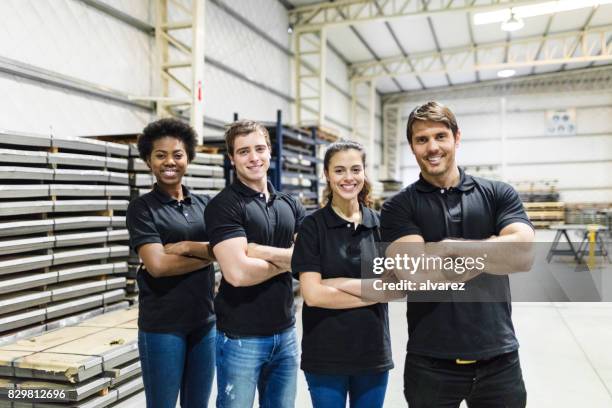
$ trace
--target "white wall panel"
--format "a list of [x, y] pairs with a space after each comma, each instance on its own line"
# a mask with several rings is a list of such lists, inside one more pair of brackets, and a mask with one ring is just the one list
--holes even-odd
[[348, 77], [348, 68], [342, 59], [338, 58], [340, 57], [327, 46], [326, 61], [326, 75], [329, 80], [346, 92], [350, 92], [350, 83]]
[[[219, 1], [252, 23], [271, 37], [288, 48], [289, 44], [288, 27], [289, 23], [288, 12], [280, 2], [276, 0], [217, 0]], [[217, 7], [208, 0], [206, 7], [215, 8]]]
[[152, 41], [146, 34], [75, 0], [38, 1], [34, 0], [0, 0], [0, 14], [3, 18], [4, 32], [0, 39], [0, 55], [22, 62], [90, 82], [137, 95], [149, 95], [151, 62], [150, 57]]
[[151, 0], [97, 0], [130, 16], [153, 25], [155, 24], [154, 4], [155, 2]]
[[47, 134], [68, 135], [76, 136], [81, 135], [117, 134], [138, 133], [151, 119], [149, 112], [118, 103], [110, 102], [46, 86], [16, 77], [0, 74], [0, 89], [3, 96], [0, 100], [0, 128], [12, 130]]
[[237, 112], [240, 118], [246, 118], [263, 121], [275, 121], [277, 108], [283, 111], [284, 122], [290, 121], [287, 117], [289, 113], [289, 103], [285, 100], [237, 78], [212, 66], [206, 65], [205, 70], [206, 85], [204, 89], [205, 115], [223, 121], [230, 122], [233, 118], [233, 113]]
[[580, 161], [595, 161], [610, 160], [612, 163], [612, 136], [567, 136], [565, 137], [552, 137], [514, 140], [508, 140], [506, 147], [506, 155], [508, 162], [512, 164], [519, 163], [558, 163]]
[[[207, 2], [206, 17], [206, 55], [237, 71], [245, 77], [265, 85], [284, 94], [289, 94], [290, 85], [289, 56], [268, 42], [211, 2]], [[291, 114], [288, 101], [284, 100], [232, 75], [222, 73], [208, 63], [205, 78], [205, 114], [220, 120], [231, 120], [233, 112], [238, 112], [241, 117], [249, 117], [259, 120], [273, 120], [277, 109], [283, 109], [284, 121], [291, 122]], [[236, 2], [225, 2], [237, 12], [247, 13], [246, 17], [250, 19], [269, 34], [263, 19], [263, 11], [274, 12], [266, 18], [274, 25], [287, 18], [287, 11], [274, 0], [267, 1], [241, 2], [238, 8]], [[287, 32], [285, 24], [284, 43], [287, 43]], [[281, 36], [278, 28], [276, 36]]]

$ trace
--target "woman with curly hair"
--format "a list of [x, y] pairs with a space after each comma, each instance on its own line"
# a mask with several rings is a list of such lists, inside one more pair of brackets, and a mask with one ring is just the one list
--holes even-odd
[[340, 141], [329, 145], [324, 158], [324, 171], [327, 182], [326, 194], [327, 204], [305, 218], [296, 241], [292, 259], [292, 271], [299, 276], [304, 305], [302, 314], [303, 330], [301, 367], [305, 374], [314, 408], [345, 408], [348, 394], [351, 408], [375, 408], [383, 406], [388, 378], [388, 371], [393, 367], [388, 324], [387, 304], [369, 302], [334, 287], [331, 283], [336, 278], [361, 279], [362, 257], [366, 262], [378, 256], [378, 243], [380, 239], [378, 214], [371, 209], [370, 186], [365, 174], [366, 156], [363, 145], [350, 141]]
[[210, 197], [193, 194], [182, 184], [182, 179], [195, 155], [197, 136], [190, 126], [176, 119], [161, 119], [146, 126], [138, 140], [139, 156], [147, 164], [156, 180], [151, 191], [133, 200], [129, 205], [126, 220], [130, 236], [130, 245], [138, 254], [142, 262], [137, 277], [139, 296], [138, 340], [147, 407], [175, 407], [179, 391], [181, 407], [207, 407], [213, 379], [215, 363], [215, 316], [213, 308], [214, 273], [203, 214]]

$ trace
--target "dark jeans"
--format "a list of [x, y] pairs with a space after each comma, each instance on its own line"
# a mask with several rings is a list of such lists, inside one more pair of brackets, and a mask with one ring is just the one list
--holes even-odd
[[212, 323], [188, 333], [175, 332], [165, 333], [159, 333], [139, 331], [138, 336], [139, 349], [146, 400], [147, 408], [175, 408], [180, 389], [180, 405], [184, 408], [206, 407], [211, 392], [215, 363], [215, 354], [214, 350], [216, 334], [215, 324]]
[[316, 374], [305, 372], [305, 376], [307, 381], [312, 402], [313, 408], [345, 408], [346, 404], [347, 394], [349, 397], [349, 404], [350, 408], [382, 408], [388, 381], [388, 371], [375, 374], [351, 375], [328, 375]]
[[410, 408], [457, 408], [464, 399], [470, 408], [522, 408], [526, 406], [526, 390], [523, 381], [518, 352], [516, 351], [471, 364], [460, 365], [453, 360], [446, 360], [417, 355], [408, 353], [406, 357], [404, 376], [404, 392]]

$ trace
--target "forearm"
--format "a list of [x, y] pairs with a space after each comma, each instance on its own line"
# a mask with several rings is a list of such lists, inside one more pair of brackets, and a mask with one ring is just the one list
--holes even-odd
[[381, 284], [398, 283], [397, 278], [384, 276], [386, 277], [367, 279], [345, 278], [340, 278], [326, 279], [321, 282], [325, 285], [333, 287], [337, 289], [357, 297], [365, 301], [379, 302], [383, 303], [402, 298], [406, 296], [406, 292], [398, 290], [391, 290]]
[[221, 270], [225, 279], [232, 285], [238, 287], [243, 287], [254, 286], [264, 282], [278, 275], [283, 272], [273, 264], [262, 259], [252, 258], [245, 255], [241, 257], [240, 262], [224, 270], [224, 264], [220, 263]]
[[144, 263], [146, 269], [154, 278], [173, 276], [183, 275], [203, 268], [210, 264], [210, 262], [201, 259], [169, 254], [164, 254], [156, 257], [156, 259], [152, 262]]
[[270, 262], [274, 264], [286, 264], [290, 263], [293, 252], [293, 246], [288, 248], [283, 248], [254, 244], [250, 243], [248, 250], [248, 255], [249, 257], [261, 259]]
[[505, 275], [516, 272], [524, 272], [530, 270], [533, 262], [534, 254], [533, 244], [528, 238], [517, 233], [500, 236], [494, 236], [488, 239], [479, 241], [475, 240], [448, 241], [442, 243], [448, 251], [450, 256], [456, 259], [461, 258], [465, 260], [471, 260], [480, 259], [484, 266], [481, 272], [498, 275]]
[[371, 305], [377, 302], [363, 300], [358, 297], [333, 287], [322, 284], [318, 284], [314, 285], [311, 285], [307, 288], [302, 288], [302, 294], [306, 302], [309, 306], [330, 309], [346, 309], [363, 307]]
[[211, 250], [210, 251], [210, 246], [208, 242], [186, 241], [185, 242], [187, 245], [188, 251], [187, 255], [193, 257], [199, 258], [204, 260], [213, 261], [215, 260], [214, 256]]

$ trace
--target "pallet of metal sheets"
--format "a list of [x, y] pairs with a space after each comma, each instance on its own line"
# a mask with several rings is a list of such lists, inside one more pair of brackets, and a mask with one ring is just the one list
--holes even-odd
[[125, 403], [129, 406], [131, 400], [134, 395], [139, 395], [143, 387], [142, 379], [139, 377], [118, 385], [110, 389], [103, 389], [84, 399], [79, 401], [57, 402], [40, 402], [34, 403], [20, 402], [13, 405], [2, 405], [3, 401], [0, 399], [0, 408], [4, 407], [17, 408], [93, 408], [116, 407], [120, 406], [119, 404]]
[[34, 309], [36, 310], [25, 311], [21, 311], [0, 316], [0, 325], [3, 331], [9, 331], [34, 324], [43, 322], [47, 317], [45, 309]]
[[67, 153], [48, 153], [47, 162], [50, 164], [75, 166], [88, 167], [103, 168], [121, 170], [128, 170], [128, 159], [122, 158], [116, 158], [105, 156]]
[[39, 233], [48, 233], [56, 231], [62, 231], [78, 229], [87, 229], [113, 227], [118, 228], [125, 227], [125, 216], [78, 216], [76, 217], [67, 217], [51, 218], [36, 220], [23, 220], [4, 222], [0, 222], [0, 237], [16, 236], [20, 236]]
[[[41, 378], [66, 382], [79, 382], [118, 366], [132, 361], [138, 357], [137, 340], [137, 329], [134, 323], [134, 312], [120, 311], [113, 313], [97, 316], [90, 325], [81, 325], [61, 328], [30, 339], [20, 341], [0, 347], [0, 375], [11, 375], [22, 378]], [[105, 327], [113, 322], [126, 327]], [[65, 359], [58, 359], [57, 355], [64, 355]], [[73, 365], [76, 360], [77, 366]]]
[[57, 136], [52, 138], [50, 147], [60, 149], [70, 150], [84, 152], [98, 153], [107, 156], [115, 155], [114, 156], [128, 157], [129, 153], [129, 149], [127, 146], [115, 143], [101, 141], [93, 139], [74, 137], [69, 137]]
[[12, 131], [3, 129], [0, 129], [0, 144], [15, 146], [27, 146], [47, 148], [51, 147], [51, 139], [49, 135], [44, 135], [32, 133]]
[[53, 248], [55, 243], [55, 236], [42, 236], [44, 237], [39, 237], [20, 239], [6, 239], [0, 240], [0, 256], [40, 250], [45, 249]]
[[55, 169], [53, 172], [53, 180], [58, 181], [68, 181], [103, 182], [129, 185], [129, 179], [128, 174], [105, 170], [94, 170], [72, 169]]
[[[14, 284], [12, 288], [8, 285], [4, 285], [5, 294], [0, 295], [0, 317], [18, 311], [24, 310], [35, 306], [39, 306], [51, 302], [57, 302], [84, 296], [95, 293], [106, 292], [115, 296], [121, 294], [115, 289], [124, 289], [127, 285], [127, 279], [124, 277], [108, 277], [102, 280], [98, 279], [88, 279], [58, 283], [55, 273], [32, 274], [11, 281], [15, 282], [20, 279], [25, 281], [25, 278], [31, 278], [26, 284], [22, 284], [27, 287], [23, 290]], [[34, 291], [28, 289], [44, 287], [44, 290]], [[46, 277], [45, 280], [39, 278]], [[6, 291], [7, 288], [12, 290]], [[8, 280], [9, 284], [11, 279]]]
[[10, 166], [0, 166], [0, 179], [3, 180], [54, 180], [55, 171], [52, 169], [36, 167]]
[[53, 284], [58, 282], [58, 272], [54, 271], [49, 272], [17, 274], [15, 275], [0, 276], [0, 294], [6, 294]]
[[51, 291], [51, 301], [62, 301], [100, 292], [110, 291], [116, 289], [122, 289], [126, 287], [126, 277], [108, 277], [105, 279], [88, 279], [61, 283], [53, 285], [47, 288]]
[[48, 152], [44, 151], [32, 151], [0, 148], [0, 163], [8, 163], [31, 164], [48, 164]]
[[[47, 321], [42, 324], [31, 326], [0, 335], [0, 346], [11, 344], [24, 339], [28, 339], [45, 334], [52, 331], [67, 327], [72, 327], [84, 321], [106, 313], [111, 313], [128, 309], [130, 303], [126, 300], [121, 301], [75, 314]], [[0, 375], [3, 375], [0, 371]]]
[[86, 261], [110, 258], [126, 257], [129, 252], [129, 247], [124, 245], [112, 245], [114, 246], [73, 249], [57, 251], [53, 254], [53, 260], [52, 264], [53, 266]]
[[11, 293], [7, 295], [0, 295], [0, 315], [3, 315], [30, 308], [47, 303], [51, 301], [51, 291], [47, 290], [43, 291], [37, 291], [27, 290], [22, 292]]
[[50, 189], [49, 185], [31, 184], [27, 184], [25, 185], [0, 185], [0, 199], [14, 199], [36, 197], [50, 197]]
[[46, 314], [46, 319], [51, 319], [86, 310], [123, 300], [125, 296], [125, 289], [116, 289], [114, 290], [70, 300], [48, 304], [45, 310]]
[[80, 197], [129, 197], [130, 193], [129, 186], [90, 185], [76, 184], [49, 184], [49, 195], [69, 197], [75, 196]]
[[[19, 378], [42, 379], [73, 383], [81, 382], [103, 373], [104, 370], [108, 370], [132, 360], [138, 357], [137, 340], [137, 329], [113, 328], [105, 329], [82, 327], [70, 327], [46, 334], [52, 334], [69, 329], [81, 329], [78, 333], [89, 333], [72, 340], [63, 338], [54, 346], [42, 348], [37, 345], [28, 348], [33, 339], [22, 340], [17, 343], [0, 347], [0, 371], [3, 375]], [[36, 340], [46, 335], [41, 335]]]
[[207, 164], [214, 165], [223, 166], [224, 162], [224, 158], [223, 154], [209, 153], [197, 153], [192, 163], [197, 164]]
[[[9, 390], [20, 391], [26, 392], [30, 390], [34, 391], [36, 390], [43, 391], [51, 397], [46, 402], [58, 403], [65, 407], [64, 403], [81, 401], [95, 394], [105, 394], [111, 386], [111, 377], [98, 377], [75, 384], [25, 379], [8, 378], [0, 378], [0, 407], [10, 401], [8, 397]], [[24, 405], [28, 406], [27, 400], [22, 402], [18, 406]], [[45, 400], [40, 400], [32, 406], [38, 406], [40, 402], [45, 402]]]
[[135, 359], [124, 364], [105, 371], [103, 375], [111, 379], [111, 387], [125, 382], [128, 380], [140, 375], [141, 373], [141, 363], [139, 359]]
[[53, 254], [48, 254], [46, 255], [32, 255], [21, 257], [6, 257], [0, 258], [0, 276], [37, 269], [49, 267], [53, 264]]
[[0, 202], [0, 216], [11, 216], [31, 214], [40, 214], [60, 212], [87, 212], [113, 210], [118, 210], [125, 211], [129, 203], [129, 200], [97, 199], [85, 200], [25, 201]]
[[104, 275], [123, 274], [128, 271], [128, 263], [124, 261], [122, 262], [98, 264], [100, 263], [86, 264], [75, 264], [68, 266], [53, 268], [50, 269], [51, 272], [57, 272], [57, 276], [58, 282], [62, 282], [91, 277], [98, 277]]
[[137, 328], [136, 322], [138, 318], [138, 308], [131, 308], [129, 309], [122, 310], [112, 313], [106, 313], [84, 321], [78, 324], [78, 326], [85, 327], [110, 328], [116, 327], [131, 328]]
[[125, 216], [116, 216], [91, 216], [69, 217], [59, 217], [54, 219], [54, 231], [60, 231], [78, 229], [88, 229], [102, 227], [107, 227], [118, 228], [125, 227]]

